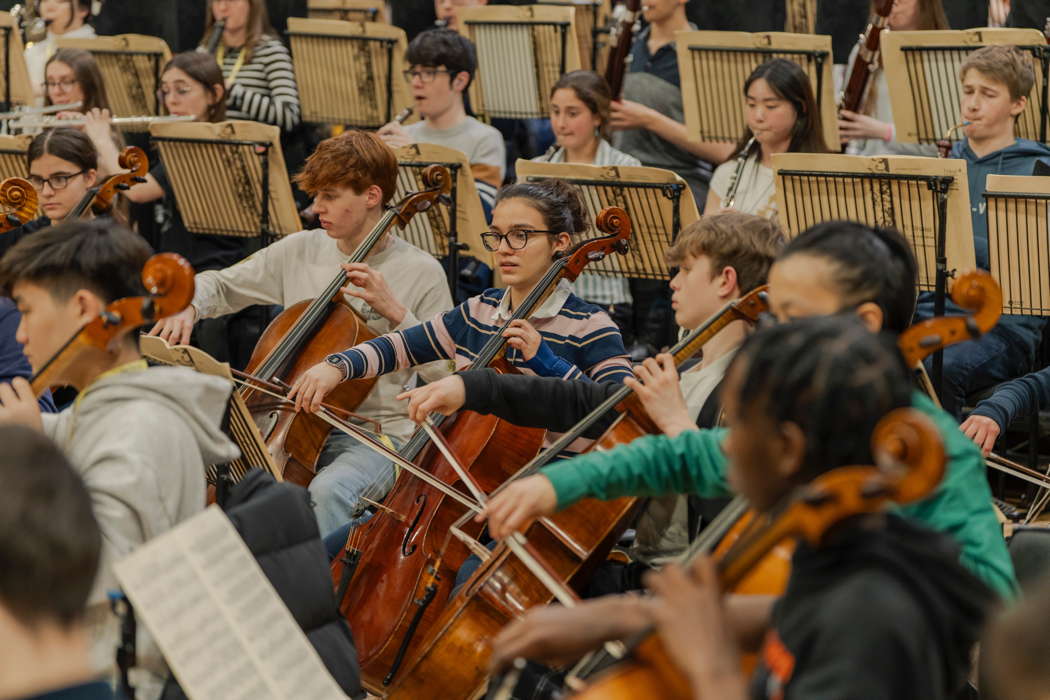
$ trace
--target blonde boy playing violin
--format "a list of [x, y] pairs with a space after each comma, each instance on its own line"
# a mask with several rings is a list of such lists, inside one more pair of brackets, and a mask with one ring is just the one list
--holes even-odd
[[[30, 383], [21, 378], [0, 386], [0, 423], [23, 424], [47, 434], [63, 450], [87, 486], [102, 534], [101, 564], [88, 605], [86, 621], [90, 635], [94, 670], [100, 673], [112, 668], [118, 636], [117, 619], [109, 611], [106, 591], [118, 587], [112, 571], [113, 562], [202, 509], [205, 503], [204, 465], [231, 461], [239, 453], [220, 428], [232, 386], [225, 380], [181, 368], [146, 367], [133, 331], [105, 349], [90, 348], [77, 354], [73, 368], [59, 379], [80, 391], [75, 403], [60, 413], [41, 415]], [[39, 372], [83, 326], [97, 319], [111, 301], [144, 294], [139, 277], [151, 250], [141, 237], [106, 220], [67, 222], [21, 240], [0, 260], [0, 282], [23, 314], [17, 335], [35, 372]], [[139, 628], [138, 667], [132, 679], [140, 698], [158, 698], [167, 670], [162, 657], [145, 630]]]
[[[343, 268], [350, 283], [340, 291], [376, 335], [407, 328], [449, 309], [453, 306], [444, 271], [433, 257], [390, 233], [381, 238], [364, 262], [347, 264], [347, 259], [367, 237], [381, 217], [396, 188], [397, 162], [393, 152], [373, 134], [351, 130], [321, 143], [296, 179], [314, 198], [313, 206], [322, 227], [289, 235], [228, 268], [198, 273], [192, 307], [157, 324], [150, 332], [174, 343], [188, 343], [195, 320], [237, 312], [252, 304], [273, 304], [286, 307], [318, 296]], [[380, 500], [392, 485], [395, 473], [390, 462], [342, 433], [331, 434], [318, 460], [319, 473], [309, 485], [322, 535], [361, 517], [367, 499]], [[379, 422], [395, 443], [408, 437], [414, 428], [395, 396], [416, 380], [411, 371], [392, 372], [382, 377], [355, 412]], [[447, 375], [447, 363], [431, 363], [416, 370], [427, 382]]]

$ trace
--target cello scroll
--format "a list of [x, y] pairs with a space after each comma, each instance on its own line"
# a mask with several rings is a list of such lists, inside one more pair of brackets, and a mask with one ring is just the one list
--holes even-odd
[[36, 216], [38, 204], [38, 196], [35, 189], [26, 179], [15, 177], [4, 179], [0, 184], [0, 207], [4, 211], [4, 215], [0, 222], [0, 233], [24, 224]]
[[913, 367], [929, 355], [950, 345], [979, 337], [995, 326], [1002, 313], [1002, 293], [998, 284], [990, 274], [984, 271], [976, 270], [961, 275], [952, 288], [952, 300], [961, 307], [973, 313], [967, 316], [951, 316], [929, 319], [913, 325], [899, 335], [898, 345], [909, 367]]
[[632, 228], [631, 220], [626, 211], [618, 207], [605, 207], [596, 218], [595, 225], [596, 229], [606, 235], [583, 241], [565, 254], [569, 258], [563, 268], [563, 275], [571, 281], [576, 279], [588, 263], [600, 260], [612, 253], [626, 254], [630, 248], [628, 242]]

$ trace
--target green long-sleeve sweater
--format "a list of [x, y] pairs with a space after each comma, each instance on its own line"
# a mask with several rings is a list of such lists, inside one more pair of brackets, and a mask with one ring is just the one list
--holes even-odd
[[[725, 429], [687, 431], [675, 437], [647, 436], [612, 451], [591, 453], [545, 467], [543, 471], [555, 488], [560, 509], [586, 497], [609, 499], [626, 496], [648, 497], [679, 493], [693, 493], [703, 497], [731, 496], [726, 478], [727, 460], [721, 446], [726, 433]], [[899, 507], [900, 512], [954, 537], [961, 547], [961, 562], [1004, 597], [1013, 597], [1017, 588], [1013, 569], [992, 504], [983, 460], [977, 447], [962, 434], [954, 420], [923, 394], [915, 392], [912, 405], [935, 422], [944, 441], [947, 458], [946, 475], [934, 495], [920, 502]]]

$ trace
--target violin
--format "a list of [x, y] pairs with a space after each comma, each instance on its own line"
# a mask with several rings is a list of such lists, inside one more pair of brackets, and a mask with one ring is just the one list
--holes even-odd
[[[492, 639], [505, 624], [518, 617], [523, 610], [549, 603], [556, 598], [565, 602], [566, 594], [543, 583], [546, 578], [579, 590], [595, 567], [602, 562], [638, 513], [644, 499], [622, 498], [610, 501], [585, 499], [550, 517], [537, 520], [525, 531], [524, 544], [531, 549], [531, 558], [543, 567], [541, 574], [504, 540], [492, 551], [477, 549], [484, 561], [432, 626], [436, 632], [422, 644], [415, 657], [405, 662], [400, 678], [388, 691], [390, 698], [437, 697], [467, 697], [484, 685], [490, 649], [476, 640]], [[633, 391], [625, 385], [500, 487], [497, 492], [513, 481], [535, 473], [611, 410], [619, 413], [613, 423], [586, 451], [612, 449], [644, 435], [661, 433]], [[740, 320], [753, 324], [768, 309], [766, 287], [762, 286], [731, 302], [674, 346], [670, 351], [677, 367], [698, 352], [704, 344], [733, 322]], [[466, 523], [463, 519], [454, 526], [460, 530]], [[467, 662], [464, 648], [471, 648]]]
[[[253, 351], [245, 373], [248, 379], [260, 381], [244, 385], [240, 391], [284, 479], [306, 487], [315, 475], [317, 461], [332, 427], [310, 412], [295, 412], [293, 404], [259, 389], [266, 384], [292, 385], [300, 375], [329, 355], [377, 337], [340, 291], [348, 282], [348, 275], [341, 267], [338, 273], [315, 299], [301, 301], [285, 309], [266, 328]], [[406, 195], [396, 206], [387, 209], [368, 235], [348, 259], [348, 263], [363, 262], [374, 248], [395, 225], [403, 229], [417, 213], [425, 211], [438, 201], [446, 202], [453, 180], [445, 166], [433, 165], [425, 169], [422, 180], [427, 189]], [[369, 394], [378, 379], [371, 377], [341, 383], [327, 397], [327, 404], [351, 413]]]
[[162, 253], [151, 256], [144, 264], [141, 277], [147, 295], [119, 299], [108, 304], [103, 312], [76, 332], [29, 380], [34, 394], [38, 396], [51, 387], [70, 383], [72, 370], [85, 358], [94, 354], [111, 352], [118, 341], [129, 333], [157, 320], [180, 312], [191, 303], [194, 292], [194, 269], [185, 259], [174, 253]]
[[38, 196], [34, 187], [26, 179], [13, 177], [4, 179], [0, 184], [0, 207], [5, 212], [0, 221], [0, 233], [6, 232], [28, 222], [36, 216], [38, 205]]
[[[755, 525], [725, 553], [715, 560], [722, 590], [731, 590], [775, 547], [783, 542], [803, 540], [813, 547], [820, 547], [826, 534], [837, 524], [856, 515], [878, 513], [890, 505], [915, 502], [931, 494], [942, 480], [945, 468], [945, 452], [936, 427], [931, 420], [914, 409], [902, 408], [889, 413], [877, 424], [871, 439], [878, 466], [844, 466], [824, 473], [805, 486], [791, 492], [781, 505], [758, 518]], [[650, 631], [629, 645], [631, 650], [626, 660], [598, 676], [581, 692], [572, 696], [580, 700], [606, 700], [623, 698], [658, 697], [664, 700], [691, 700], [691, 687], [684, 673], [668, 656], [659, 636]]]
[[[445, 606], [457, 571], [470, 553], [465, 544], [451, 535], [452, 525], [467, 511], [462, 502], [404, 470], [378, 512], [365, 524], [351, 531], [342, 555], [333, 564], [332, 573], [341, 612], [350, 625], [358, 652], [362, 679], [367, 686], [385, 695], [398, 678], [404, 661], [410, 658]], [[545, 431], [516, 427], [494, 416], [465, 411], [448, 418], [436, 414], [430, 418], [474, 482], [487, 493], [495, 489], [540, 450]], [[529, 318], [563, 279], [574, 280], [587, 264], [616, 252], [625, 253], [632, 225], [626, 212], [618, 208], [607, 208], [598, 215], [595, 226], [605, 235], [581, 243], [555, 261], [501, 329], [485, 345], [469, 368], [491, 367], [501, 372], [516, 372], [504, 355], [506, 341], [502, 334], [513, 320]], [[399, 452], [402, 458], [417, 465], [419, 470], [462, 492], [464, 480], [436, 446], [424, 428], [419, 429]], [[475, 523], [474, 537], [481, 531]]]
[[118, 157], [118, 164], [127, 171], [112, 175], [100, 184], [90, 188], [65, 218], [71, 220], [85, 216], [89, 210], [94, 216], [100, 216], [111, 211], [114, 205], [114, 200], [118, 192], [128, 190], [135, 184], [144, 182], [149, 169], [149, 160], [142, 148], [132, 146], [124, 149]]

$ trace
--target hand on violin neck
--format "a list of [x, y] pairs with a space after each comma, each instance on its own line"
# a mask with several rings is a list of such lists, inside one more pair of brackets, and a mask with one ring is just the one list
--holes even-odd
[[389, 322], [392, 328], [398, 327], [404, 320], [407, 314], [407, 309], [395, 296], [386, 281], [382, 273], [365, 263], [346, 263], [341, 266], [346, 272], [349, 284], [341, 289], [344, 294], [361, 299]]
[[482, 512], [475, 517], [476, 522], [487, 521], [490, 535], [500, 540], [519, 530], [523, 530], [525, 525], [535, 518], [553, 514], [557, 508], [557, 495], [550, 480], [542, 474], [537, 474], [515, 481], [490, 499]]
[[192, 331], [197, 315], [197, 309], [192, 304], [177, 314], [160, 320], [149, 330], [148, 335], [158, 336], [170, 344], [177, 345], [184, 345], [190, 343]]
[[426, 385], [397, 395], [397, 400], [409, 400], [407, 411], [410, 419], [417, 423], [422, 423], [432, 413], [439, 413], [443, 415], [450, 415], [461, 408], [465, 402], [465, 386], [462, 378], [457, 375], [451, 375]]
[[296, 379], [289, 392], [287, 398], [294, 401], [294, 406], [296, 411], [316, 412], [320, 409], [326, 395], [330, 392], [345, 379], [343, 369], [325, 362], [321, 362], [314, 365]]
[[680, 378], [673, 356], [667, 353], [662, 353], [653, 358], [648, 358], [642, 363], [634, 367], [635, 377], [625, 379], [624, 383], [635, 392], [649, 416], [666, 435], [673, 437], [687, 430], [694, 430], [698, 427], [691, 417], [679, 383]]
[[688, 570], [677, 564], [669, 564], [662, 571], [648, 573], [644, 582], [654, 596], [647, 600], [656, 629], [669, 656], [689, 679], [696, 697], [742, 700], [746, 697], [746, 683], [740, 672], [739, 653], [723, 600], [714, 564], [708, 557], [700, 556]]
[[626, 638], [641, 632], [653, 621], [647, 611], [647, 607], [636, 594], [610, 596], [583, 602], [569, 609], [556, 605], [536, 607], [530, 610], [521, 618], [510, 623], [492, 641], [491, 671], [506, 669], [516, 658], [525, 658], [559, 665], [573, 662], [608, 641]]
[[12, 382], [0, 384], [0, 424], [14, 425], [22, 425], [42, 432], [43, 428], [39, 405], [31, 386], [27, 380], [21, 377], [16, 377]]

